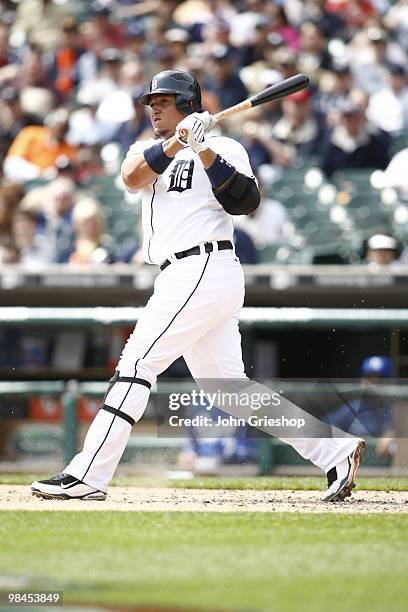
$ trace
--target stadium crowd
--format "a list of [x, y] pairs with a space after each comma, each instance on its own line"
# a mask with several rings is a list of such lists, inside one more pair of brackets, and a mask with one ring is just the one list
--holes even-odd
[[[309, 245], [347, 243], [357, 227], [365, 227], [359, 246], [377, 234], [384, 238], [371, 241], [371, 250], [400, 252], [405, 241], [408, 212], [407, 154], [408, 110], [407, 52], [408, 44], [408, 2], [384, 0], [208, 0], [138, 0], [23, 0], [0, 0], [0, 262], [33, 265], [48, 263], [113, 263], [117, 261], [139, 261], [137, 226], [138, 201], [127, 202], [134, 213], [134, 241], [125, 248], [111, 227], [106, 208], [92, 185], [108, 176], [117, 187], [120, 164], [131, 142], [152, 135], [148, 113], [137, 101], [155, 72], [178, 67], [193, 72], [202, 85], [203, 106], [213, 114], [268, 86], [302, 71], [311, 78], [310, 88], [287, 97], [282, 102], [261, 106], [222, 124], [221, 130], [240, 140], [246, 148], [263, 192], [262, 206], [250, 216], [236, 219], [236, 247], [243, 264], [267, 260], [290, 261], [295, 251], [300, 262]], [[346, 248], [340, 260], [346, 262], [363, 260], [362, 251], [348, 257]], [[399, 259], [378, 258], [377, 263], [386, 265]], [[121, 193], [114, 205], [119, 208], [125, 197]], [[368, 182], [361, 187], [358, 171]], [[348, 172], [355, 173], [356, 182], [350, 181]]]

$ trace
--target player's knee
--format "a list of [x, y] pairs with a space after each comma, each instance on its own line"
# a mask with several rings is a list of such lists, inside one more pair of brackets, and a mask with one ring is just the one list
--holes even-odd
[[126, 415], [131, 417], [130, 424], [139, 420], [143, 414], [147, 404], [150, 392], [150, 384], [146, 383], [143, 379], [133, 379], [131, 378], [127, 381], [121, 381], [121, 377], [116, 381], [109, 390], [101, 408], [111, 412], [113, 410], [118, 411], [118, 415], [126, 420]]

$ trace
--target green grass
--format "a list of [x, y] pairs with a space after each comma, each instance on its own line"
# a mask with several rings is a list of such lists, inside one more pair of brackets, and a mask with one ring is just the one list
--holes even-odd
[[[242, 477], [236, 478], [214, 477], [198, 477], [191, 479], [168, 480], [164, 479], [147, 477], [118, 477], [112, 481], [111, 486], [120, 486], [169, 487], [196, 489], [277, 490], [287, 489], [292, 490], [324, 490], [326, 483], [324, 477], [287, 477], [272, 476], [268, 477]], [[358, 487], [363, 490], [394, 491], [408, 491], [408, 477], [358, 477]], [[0, 474], [0, 484], [21, 484], [28, 485], [34, 480], [50, 477], [45, 474]]]
[[360, 612], [405, 612], [408, 593], [407, 519], [401, 515], [370, 514], [363, 516], [332, 514], [237, 513], [41, 512], [0, 512], [0, 574], [29, 576], [34, 584], [52, 589], [64, 589], [66, 602], [109, 603], [115, 605], [147, 605], [188, 606], [192, 609], [294, 612], [308, 612], [356, 610]]

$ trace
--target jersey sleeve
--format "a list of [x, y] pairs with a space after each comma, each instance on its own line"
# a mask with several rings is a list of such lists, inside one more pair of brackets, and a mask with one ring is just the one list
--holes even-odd
[[[138, 141], [132, 145], [130, 147], [126, 155], [126, 159], [138, 155], [143, 154], [144, 150], [154, 145], [158, 141], [152, 138], [151, 139]], [[133, 195], [139, 193], [140, 189], [136, 190], [131, 190], [122, 180], [124, 189], [129, 193]]]
[[152, 138], [151, 139], [140, 141], [138, 141], [132, 145], [130, 147], [126, 155], [126, 159], [135, 155], [141, 154], [145, 151], [144, 150], [158, 143], [159, 141]]
[[225, 159], [229, 163], [235, 167], [237, 171], [250, 177], [254, 178], [254, 174], [250, 164], [248, 155], [244, 147], [238, 142], [230, 138], [224, 137], [208, 137], [208, 142], [211, 149]]

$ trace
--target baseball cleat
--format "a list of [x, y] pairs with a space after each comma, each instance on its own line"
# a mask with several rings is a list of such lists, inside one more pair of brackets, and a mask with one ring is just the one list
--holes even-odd
[[67, 500], [72, 499], [93, 500], [104, 501], [108, 495], [104, 492], [88, 485], [74, 477], [66, 473], [62, 473], [54, 476], [49, 479], [33, 482], [31, 486], [32, 495], [45, 499], [58, 499]]
[[330, 470], [327, 474], [328, 484], [328, 488], [323, 497], [323, 501], [332, 502], [342, 501], [347, 497], [351, 496], [352, 489], [355, 487], [355, 477], [363, 455], [366, 444], [364, 440], [359, 439], [355, 450], [346, 459]]

